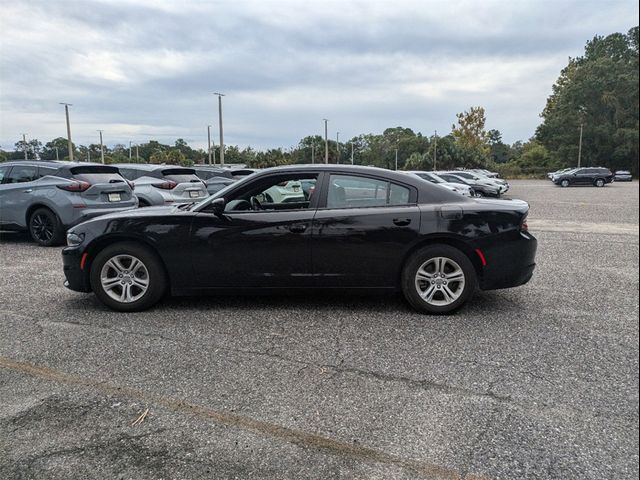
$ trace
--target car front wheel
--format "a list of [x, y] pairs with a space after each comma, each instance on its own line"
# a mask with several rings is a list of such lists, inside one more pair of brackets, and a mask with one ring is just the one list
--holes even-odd
[[598, 187], [604, 187], [605, 183], [606, 182], [602, 179], [597, 179], [595, 182], [595, 186]]
[[100, 252], [95, 258], [91, 265], [90, 278], [92, 289], [98, 298], [106, 305], [114, 310], [126, 312], [139, 311], [149, 308], [158, 302], [165, 292], [167, 283], [164, 269], [160, 260], [154, 252], [142, 245], [128, 242], [124, 242], [111, 245]]
[[461, 307], [473, 294], [477, 287], [477, 279], [475, 269], [469, 258], [462, 251], [447, 245], [432, 245], [419, 250], [410, 257], [403, 270], [402, 277], [402, 290], [407, 301], [417, 310], [424, 313], [439, 314], [451, 313]]
[[566, 188], [567, 187], [571, 184], [570, 183], [567, 179], [561, 181], [561, 186]]

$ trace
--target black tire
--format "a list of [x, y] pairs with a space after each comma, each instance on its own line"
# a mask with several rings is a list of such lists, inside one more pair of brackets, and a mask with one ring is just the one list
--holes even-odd
[[137, 199], [139, 200], [138, 207], [140, 208], [149, 207], [151, 206], [150, 203], [143, 199], [139, 199], [141, 198]]
[[483, 192], [478, 190], [474, 190], [474, 196], [477, 198], [482, 198], [484, 197], [484, 193]]
[[594, 183], [595, 186], [598, 187], [604, 187], [605, 183], [606, 182], [602, 179], [596, 179]]
[[[401, 283], [403, 294], [411, 306], [419, 312], [433, 314], [444, 314], [451, 313], [463, 306], [471, 297], [477, 289], [477, 274], [471, 261], [462, 251], [447, 245], [430, 245], [415, 252], [406, 262], [402, 272]], [[421, 297], [418, 289], [416, 277], [418, 270], [426, 263], [435, 258], [444, 258], [452, 261], [459, 266], [464, 275], [464, 286], [458, 285], [460, 293], [456, 300], [446, 305], [434, 305]], [[444, 296], [444, 291], [440, 295]]]
[[[158, 256], [152, 250], [145, 246], [134, 242], [120, 242], [109, 246], [99, 252], [91, 264], [90, 271], [90, 281], [92, 289], [101, 302], [114, 310], [125, 312], [132, 312], [145, 310], [156, 304], [163, 296], [167, 289], [167, 277], [162, 263]], [[107, 262], [117, 256], [133, 256], [142, 263], [146, 270], [145, 278], [148, 283], [145, 293], [138, 298], [129, 302], [122, 302], [112, 298], [103, 286], [101, 279], [102, 270]], [[111, 289], [113, 294], [117, 294], [123, 292], [123, 287], [117, 285]], [[134, 275], [132, 274], [122, 280], [131, 279]], [[131, 289], [136, 288], [132, 284]]]
[[29, 229], [30, 235], [34, 241], [43, 246], [54, 246], [64, 244], [65, 229], [56, 214], [49, 209], [43, 207], [35, 210], [29, 217]]
[[561, 186], [561, 187], [565, 188], [570, 186], [570, 184], [569, 180], [565, 179], [566, 180], [562, 180], [560, 184]]

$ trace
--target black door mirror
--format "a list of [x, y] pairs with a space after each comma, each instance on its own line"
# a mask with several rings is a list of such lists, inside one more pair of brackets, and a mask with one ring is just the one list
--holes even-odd
[[226, 203], [224, 197], [220, 197], [215, 199], [210, 203], [209, 208], [214, 214], [222, 214], [224, 211]]

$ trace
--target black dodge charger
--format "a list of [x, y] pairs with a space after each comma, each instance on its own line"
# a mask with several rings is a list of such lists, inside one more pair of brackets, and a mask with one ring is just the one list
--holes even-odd
[[166, 294], [187, 295], [252, 290], [331, 289], [400, 290], [415, 309], [429, 313], [448, 313], [462, 306], [478, 288], [485, 290], [519, 286], [527, 282], [533, 274], [537, 241], [527, 230], [528, 204], [519, 200], [470, 199], [413, 176], [376, 168], [333, 165], [305, 165], [266, 169], [249, 176], [199, 203], [140, 209], [97, 217], [69, 230], [63, 256], [67, 288], [82, 292], [94, 292], [103, 303], [118, 311], [138, 311], [151, 307]]

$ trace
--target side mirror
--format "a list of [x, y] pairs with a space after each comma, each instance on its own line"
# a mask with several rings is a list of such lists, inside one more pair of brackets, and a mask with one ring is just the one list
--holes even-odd
[[217, 215], [223, 213], [225, 208], [226, 202], [224, 198], [220, 197], [215, 199], [210, 203], [209, 207], [213, 212], [213, 213]]

